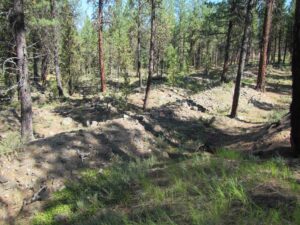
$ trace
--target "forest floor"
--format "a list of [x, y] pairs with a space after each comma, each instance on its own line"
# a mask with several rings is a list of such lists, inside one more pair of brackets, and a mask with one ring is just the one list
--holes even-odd
[[7, 106], [0, 111], [0, 210], [0, 224], [51, 224], [300, 224], [300, 160], [290, 157], [289, 124], [288, 114], [291, 92], [291, 78], [289, 70], [269, 69], [267, 92], [261, 93], [254, 90], [255, 78], [255, 70], [250, 68], [246, 72], [243, 81], [237, 119], [231, 119], [227, 116], [230, 111], [234, 83], [220, 85], [218, 69], [209, 74], [197, 73], [178, 79], [175, 84], [170, 85], [163, 79], [155, 79], [151, 93], [147, 112], [142, 111], [144, 93], [135, 87], [136, 81], [133, 77], [129, 90], [110, 82], [111, 93], [104, 96], [90, 94], [73, 96], [63, 101], [58, 100], [49, 102], [47, 96], [38, 92], [33, 92], [34, 106], [34, 129], [36, 140], [25, 146], [18, 142], [19, 112], [14, 106]]

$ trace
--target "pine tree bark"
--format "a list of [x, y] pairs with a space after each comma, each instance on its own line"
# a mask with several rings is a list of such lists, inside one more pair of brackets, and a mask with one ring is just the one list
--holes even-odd
[[105, 92], [106, 90], [105, 72], [104, 69], [104, 63], [103, 44], [103, 37], [102, 33], [103, 29], [103, 0], [99, 0], [98, 5], [98, 24], [99, 28], [98, 33], [98, 42], [99, 60], [100, 75], [101, 83], [101, 92]]
[[74, 91], [73, 78], [69, 73], [68, 87], [68, 92], [71, 97], [74, 93]]
[[26, 142], [33, 140], [32, 112], [32, 104], [30, 86], [28, 72], [28, 64], [26, 44], [25, 34], [26, 36], [24, 17], [24, 7], [23, 0], [13, 0], [14, 4], [13, 25], [15, 35], [16, 47], [17, 63], [19, 78], [19, 93], [21, 105], [21, 136], [23, 141]]
[[228, 25], [227, 35], [226, 42], [225, 51], [224, 60], [223, 69], [221, 77], [221, 82], [225, 82], [226, 80], [226, 74], [228, 70], [229, 64], [229, 56], [231, 45], [231, 38], [233, 26], [233, 14], [236, 7], [236, 5], [235, 0], [234, 0], [230, 2], [232, 3], [231, 4], [230, 13], [231, 13]]
[[266, 64], [269, 65], [271, 63], [271, 59], [272, 45], [273, 39], [272, 35], [271, 35], [269, 40], [267, 52], [267, 60]]
[[49, 61], [48, 53], [47, 53], [42, 57], [41, 68], [41, 76], [42, 84], [45, 88], [46, 84], [47, 78], [47, 73]]
[[[60, 97], [63, 97], [64, 95], [62, 85], [60, 69], [59, 60], [59, 50], [58, 29], [57, 25], [55, 24], [53, 29], [54, 53], [54, 62], [56, 78], [58, 93]], [[51, 12], [51, 16], [53, 20], [56, 20], [56, 0], [50, 0]]]
[[296, 0], [295, 16], [294, 31], [293, 49], [292, 64], [292, 92], [291, 115], [291, 142], [292, 148], [299, 157], [300, 153], [300, 117], [299, 119], [300, 111], [300, 56], [300, 0]]
[[112, 64], [113, 66], [112, 57], [112, 44], [110, 40], [109, 43], [109, 55], [108, 59], [109, 57], [108, 61], [108, 65], [109, 75], [112, 76]]
[[272, 16], [274, 1], [276, 0], [266, 0], [266, 4], [264, 22], [263, 32], [262, 43], [261, 51], [260, 55], [259, 68], [257, 80], [256, 89], [263, 92], [265, 91], [266, 74], [267, 62], [267, 56], [269, 40], [271, 25], [272, 20]]
[[39, 77], [38, 64], [39, 60], [37, 51], [36, 47], [34, 47], [33, 52], [33, 68], [34, 76], [34, 80], [36, 83], [39, 82]]
[[247, 7], [246, 16], [245, 20], [244, 31], [241, 44], [241, 48], [240, 52], [238, 68], [233, 98], [232, 107], [230, 115], [231, 118], [235, 118], [237, 116], [237, 112], [239, 100], [240, 93], [241, 79], [243, 75], [244, 71], [246, 56], [247, 52], [247, 48], [249, 40], [249, 35], [252, 19], [251, 11], [254, 4], [254, 0], [248, 0]]
[[142, 88], [142, 84], [141, 67], [141, 34], [141, 9], [142, 5], [141, 4], [141, 0], [138, 0], [138, 7], [137, 24], [137, 76], [139, 79], [139, 87]]
[[149, 97], [152, 80], [154, 65], [154, 57], [155, 41], [156, 23], [156, 0], [151, 0], [151, 30], [150, 43], [149, 56], [148, 73], [148, 77], [146, 90], [144, 102], [143, 106], [143, 110], [146, 110], [148, 103], [148, 99]]
[[288, 46], [288, 33], [286, 30], [285, 41], [284, 46], [283, 61], [282, 60], [283, 65], [285, 65], [287, 52]]
[[[74, 88], [73, 81], [74, 79], [72, 74], [71, 65], [73, 60], [72, 55], [72, 53], [70, 53], [69, 52], [67, 61], [68, 65], [67, 71], [68, 73], [68, 93], [71, 97], [74, 93]], [[69, 38], [68, 45], [68, 49], [71, 50], [71, 43]]]
[[282, 63], [281, 56], [281, 49], [282, 35], [282, 30], [281, 27], [279, 31], [278, 42], [278, 59], [277, 63], [280, 68], [281, 65], [281, 61]]
[[277, 36], [274, 37], [274, 43], [273, 41], [274, 44], [272, 54], [271, 60], [271, 64], [273, 64], [274, 65], [276, 61], [275, 60], [277, 52]]
[[250, 32], [249, 39], [247, 47], [246, 60], [245, 64], [246, 62], [246, 65], [249, 64], [251, 56], [252, 41], [252, 34], [250, 31], [249, 34]]
[[195, 61], [196, 59], [195, 66], [198, 71], [199, 70], [201, 65], [200, 59], [201, 55], [201, 49], [200, 45], [199, 45], [196, 52], [196, 57]]

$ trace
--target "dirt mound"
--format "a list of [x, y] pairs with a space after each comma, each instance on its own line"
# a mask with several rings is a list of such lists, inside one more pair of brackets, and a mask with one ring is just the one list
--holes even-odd
[[31, 199], [38, 193], [42, 186], [46, 187], [45, 193], [40, 197], [35, 200], [43, 200], [51, 195], [51, 193], [64, 187], [64, 184], [67, 179], [77, 179], [79, 170], [86, 168], [101, 168], [106, 166], [110, 161], [120, 157], [126, 160], [138, 157], [146, 157], [152, 151], [151, 146], [152, 135], [146, 132], [143, 126], [137, 121], [126, 116], [126, 118], [99, 123], [98, 128], [92, 129], [81, 129], [77, 131], [65, 132], [46, 138], [37, 140], [24, 147], [23, 151], [18, 153], [17, 157], [11, 160], [7, 158], [1, 158], [0, 169], [0, 190], [1, 196], [0, 203], [2, 207], [0, 209], [0, 221], [6, 221], [16, 217], [22, 210], [22, 216], [30, 212], [34, 212], [34, 207], [42, 206]]
[[297, 196], [291, 196], [288, 191], [275, 184], [269, 183], [270, 184], [266, 184], [260, 185], [256, 187], [250, 192], [250, 196], [253, 202], [257, 205], [263, 208], [269, 208], [267, 209], [274, 208], [276, 209], [284, 207], [287, 210], [292, 210], [295, 208], [297, 201]]
[[[188, 98], [187, 92], [183, 89], [179, 88], [171, 88], [165, 85], [155, 85], [151, 91], [150, 94], [148, 101], [148, 107], [149, 109], [153, 108], [157, 108], [163, 106], [163, 105], [178, 101]], [[138, 93], [132, 94], [128, 97], [128, 101], [132, 104], [141, 107], [143, 106], [144, 95], [144, 91], [143, 93]]]
[[256, 142], [253, 146], [254, 154], [258, 155], [262, 157], [269, 157], [279, 155], [283, 156], [287, 156], [291, 154], [290, 135], [290, 114], [286, 114], [282, 119], [278, 121], [265, 126], [264, 130], [261, 136]]
[[73, 120], [72, 118], [68, 117], [63, 117], [56, 113], [51, 110], [34, 108], [33, 112], [34, 114], [34, 130], [35, 134], [38, 138], [42, 138], [52, 136], [59, 133], [78, 129], [82, 127], [81, 124]]

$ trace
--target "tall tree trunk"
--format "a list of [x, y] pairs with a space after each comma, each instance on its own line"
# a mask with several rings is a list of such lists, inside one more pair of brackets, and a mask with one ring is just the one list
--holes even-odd
[[292, 92], [291, 115], [291, 142], [292, 148], [299, 157], [300, 153], [300, 122], [299, 118], [300, 112], [300, 62], [299, 64], [300, 58], [300, 0], [296, 0], [295, 16], [294, 31], [293, 49], [292, 64]]
[[15, 34], [16, 48], [17, 58], [18, 58], [17, 62], [19, 77], [19, 93], [21, 104], [21, 131], [22, 141], [27, 142], [33, 140], [32, 112], [32, 106], [30, 86], [28, 74], [28, 65], [27, 56], [26, 41], [25, 37], [26, 35], [24, 17], [24, 9], [23, 0], [14, 0], [14, 13], [13, 26]]
[[150, 92], [151, 85], [153, 72], [154, 64], [154, 57], [155, 41], [156, 23], [156, 0], [151, 0], [151, 30], [150, 43], [149, 56], [148, 73], [148, 77], [146, 90], [143, 108], [143, 110], [146, 110], [148, 102], [148, 100]]
[[200, 68], [200, 63], [201, 49], [200, 44], [197, 49], [196, 56], [196, 64], [195, 62], [196, 66], [196, 69], [199, 70]]
[[270, 36], [269, 43], [268, 42], [267, 56], [267, 60], [266, 64], [269, 65], [271, 62], [271, 58], [272, 46], [273, 38], [274, 37]]
[[138, 7], [137, 24], [137, 57], [137, 76], [139, 79], [139, 87], [142, 88], [142, 83], [141, 66], [141, 33], [141, 9], [142, 5], [141, 4], [141, 0], [138, 0]]
[[206, 59], [205, 66], [205, 74], [207, 75], [209, 74], [209, 70], [211, 65], [209, 64], [211, 64], [211, 60], [210, 51], [209, 52], [210, 48], [210, 40], [207, 40], [206, 45], [206, 51], [205, 55], [206, 53], [205, 61]]
[[104, 68], [104, 64], [103, 45], [103, 38], [102, 34], [103, 26], [103, 0], [99, 0], [98, 5], [98, 23], [99, 28], [98, 33], [98, 42], [99, 60], [100, 75], [101, 83], [101, 92], [105, 92], [106, 90], [105, 73]]
[[39, 60], [37, 51], [36, 47], [34, 47], [33, 52], [33, 67], [34, 77], [34, 81], [37, 83], [39, 81], [39, 77], [38, 64]]
[[272, 53], [271, 62], [273, 64], [275, 64], [276, 59], [277, 47], [277, 36], [275, 36], [274, 41], [274, 47], [273, 45], [274, 48]]
[[68, 92], [70, 96], [72, 96], [74, 92], [73, 77], [71, 73], [71, 70], [69, 70], [69, 74], [68, 85]]
[[269, 39], [270, 29], [271, 29], [272, 15], [274, 0], [266, 0], [265, 16], [264, 21], [263, 33], [262, 42], [261, 53], [260, 55], [259, 68], [257, 80], [256, 89], [263, 92], [265, 91], [266, 68], [267, 66], [267, 55]]
[[281, 27], [279, 31], [278, 42], [278, 59], [277, 63], [280, 68], [281, 65], [281, 49], [282, 35], [282, 29]]
[[283, 62], [282, 62], [285, 66], [287, 52], [288, 46], [288, 32], [287, 32], [285, 40], [284, 53], [283, 58]]
[[108, 67], [109, 71], [110, 78], [112, 75], [112, 45], [110, 42], [109, 47], [109, 60], [108, 64], [110, 65], [108, 65], [109, 69]]
[[[55, 23], [53, 30], [54, 46], [54, 62], [56, 78], [58, 93], [60, 97], [64, 96], [62, 85], [60, 69], [59, 62], [59, 47], [58, 32], [58, 27]], [[51, 16], [54, 21], [56, 18], [56, 0], [50, 0], [51, 8]]]
[[251, 55], [252, 41], [252, 35], [250, 31], [248, 46], [247, 44], [246, 62], [245, 61], [246, 65], [249, 64], [250, 59]]
[[157, 49], [156, 56], [156, 61], [155, 59], [156, 63], [156, 66], [155, 64], [156, 70], [155, 73], [156, 71], [156, 75], [157, 77], [159, 73], [160, 61], [160, 51], [161, 50]]
[[160, 66], [160, 77], [162, 78], [163, 77], [164, 67], [164, 58], [162, 58]]
[[47, 78], [47, 73], [49, 61], [49, 58], [48, 53], [44, 53], [46, 54], [42, 57], [41, 68], [41, 76], [42, 84], [45, 88], [46, 84]]
[[239, 101], [240, 91], [241, 79], [243, 75], [244, 72], [245, 62], [247, 51], [247, 47], [249, 39], [249, 35], [251, 24], [252, 18], [251, 13], [254, 2], [253, 0], [248, 0], [247, 7], [246, 17], [245, 20], [244, 31], [241, 46], [237, 75], [236, 79], [234, 92], [232, 106], [230, 117], [235, 118], [237, 114], [237, 110]]
[[214, 63], [215, 67], [217, 67], [218, 61], [218, 49], [215, 49], [214, 56]]
[[227, 35], [226, 42], [225, 51], [224, 60], [223, 69], [221, 77], [221, 82], [225, 82], [226, 80], [226, 74], [228, 70], [229, 64], [229, 56], [231, 44], [231, 37], [233, 26], [233, 14], [236, 7], [235, 0], [233, 0], [232, 2], [231, 0], [231, 5], [230, 14], [231, 12], [230, 19], [228, 25]]
[[[70, 96], [72, 96], [74, 92], [74, 88], [73, 81], [74, 79], [72, 74], [71, 65], [73, 60], [72, 55], [72, 53], [69, 53], [68, 56], [68, 60], [67, 58], [68, 62], [66, 63], [68, 63], [67, 67], [68, 77], [68, 92]], [[71, 52], [71, 42], [69, 38], [68, 43], [68, 48]]]

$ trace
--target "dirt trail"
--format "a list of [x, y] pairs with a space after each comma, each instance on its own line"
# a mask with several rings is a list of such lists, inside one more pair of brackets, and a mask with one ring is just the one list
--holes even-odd
[[[0, 221], [13, 223], [19, 213], [18, 222], [22, 224], [28, 223], [28, 219], [42, 206], [44, 201], [32, 201], [48, 199], [53, 191], [63, 188], [66, 180], [78, 178], [80, 170], [84, 168], [95, 168], [100, 169], [116, 159], [133, 160], [137, 157], [147, 157], [152, 154], [158, 154], [165, 157], [163, 152], [174, 148], [178, 148], [186, 150], [195, 149], [204, 144], [212, 146], [247, 151], [262, 149], [289, 147], [289, 125], [285, 122], [279, 125], [267, 123], [273, 117], [274, 111], [288, 109], [290, 100], [288, 91], [284, 89], [284, 96], [280, 89], [273, 91], [273, 82], [268, 85], [269, 92], [263, 93], [257, 93], [249, 84], [242, 87], [238, 119], [230, 119], [227, 115], [230, 109], [233, 85], [210, 86], [203, 90], [197, 92], [177, 87], [170, 88], [162, 84], [156, 84], [151, 92], [149, 103], [149, 111], [145, 113], [141, 112], [143, 93], [135, 93], [128, 96], [127, 110], [119, 110], [116, 102], [107, 102], [96, 97], [89, 99], [74, 99], [55, 108], [34, 108], [35, 122], [35, 132], [38, 139], [26, 146], [14, 157], [1, 157], [0, 162]], [[4, 133], [8, 130], [7, 126], [13, 124], [18, 125], [18, 120], [9, 118], [0, 129]], [[185, 82], [206, 83], [207, 78], [194, 76]], [[276, 75], [285, 82], [285, 77], [280, 73]], [[5, 116], [1, 116], [1, 120], [6, 120]], [[17, 118], [18, 113], [13, 114]]]

